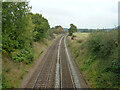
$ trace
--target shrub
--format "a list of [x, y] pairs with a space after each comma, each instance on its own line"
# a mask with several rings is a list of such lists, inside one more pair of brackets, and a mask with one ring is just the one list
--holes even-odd
[[117, 30], [115, 31], [108, 31], [110, 32], [102, 31], [97, 31], [92, 33], [89, 37], [86, 44], [87, 44], [88, 51], [90, 52], [91, 56], [96, 55], [96, 57], [102, 58], [106, 58], [111, 54], [113, 53], [112, 50], [118, 47], [118, 35]]
[[15, 52], [11, 54], [12, 61], [13, 60], [19, 62], [23, 62], [27, 64], [32, 63], [33, 59], [33, 54], [31, 49], [26, 50], [24, 49], [23, 49], [19, 52]]

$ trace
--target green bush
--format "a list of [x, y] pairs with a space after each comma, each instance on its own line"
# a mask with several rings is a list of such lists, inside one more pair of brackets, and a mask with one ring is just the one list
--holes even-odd
[[[120, 80], [120, 61], [119, 61], [120, 59], [118, 51], [120, 51], [120, 45], [118, 43], [118, 32], [117, 30], [113, 30], [108, 32], [106, 31], [98, 31], [94, 32], [89, 36], [87, 41], [86, 42], [86, 46], [88, 47], [86, 47], [89, 59], [90, 60], [86, 60], [85, 63], [89, 63], [87, 61], [91, 62], [88, 64], [90, 65], [94, 62], [95, 62], [94, 60], [98, 61], [102, 63], [99, 68], [99, 72], [96, 72], [104, 75], [101, 80], [106, 80], [104, 81], [107, 85], [108, 84], [107, 79], [111, 80], [108, 82], [112, 83], [113, 87], [117, 87], [120, 85], [117, 83], [120, 83], [119, 78]], [[106, 73], [112, 76], [106, 76], [105, 73]], [[97, 80], [99, 80], [98, 78]], [[110, 86], [109, 84], [108, 86]], [[105, 87], [107, 87], [106, 85]]]
[[23, 62], [27, 64], [32, 63], [34, 57], [31, 49], [26, 50], [24, 49], [23, 49], [19, 52], [17, 52], [11, 53], [11, 56], [12, 60], [19, 62]]
[[87, 81], [91, 88], [120, 88], [120, 56], [118, 55], [120, 50], [120, 45], [118, 43], [118, 32], [117, 30], [113, 30], [111, 31], [97, 31], [90, 33], [86, 40], [82, 42], [78, 40], [76, 42], [76, 40], [72, 42], [68, 42], [68, 47], [70, 47], [71, 51], [76, 62], [78, 66], [82, 72], [83, 76], [85, 76], [86, 81]]
[[88, 51], [90, 52], [91, 56], [93, 56], [101, 58], [109, 58], [107, 57], [113, 53], [112, 50], [115, 50], [113, 49], [118, 48], [118, 35], [117, 30], [115, 31], [108, 31], [110, 32], [102, 31], [97, 31], [92, 33], [89, 37], [86, 44], [87, 44]]
[[49, 29], [47, 33], [47, 39], [51, 40], [52, 39], [56, 37], [54, 36], [51, 29]]

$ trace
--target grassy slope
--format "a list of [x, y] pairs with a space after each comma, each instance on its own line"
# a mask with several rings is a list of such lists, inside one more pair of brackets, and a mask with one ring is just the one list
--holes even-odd
[[89, 33], [75, 33], [74, 35], [78, 36], [73, 40], [69, 39], [72, 37], [68, 37], [67, 43], [69, 48], [70, 48], [70, 49], [75, 60], [76, 61], [79, 68], [82, 72], [82, 73], [86, 80], [89, 86], [93, 88], [117, 88], [119, 87], [117, 83], [119, 82], [118, 78], [116, 74], [108, 70], [106, 70], [107, 67], [111, 65], [112, 61], [111, 57], [114, 57], [116, 55], [117, 49], [113, 50], [114, 54], [110, 55], [111, 56], [106, 59], [107, 60], [99, 58], [98, 58], [95, 60], [91, 59], [90, 55], [88, 54], [90, 53], [87, 49], [85, 44], [86, 44], [85, 42], [88, 38], [89, 37]]
[[[19, 87], [19, 86], [21, 83], [25, 75], [29, 72], [30, 68], [33, 68], [31, 67], [35, 64], [33, 63], [29, 65], [28, 65], [21, 63], [16, 63], [11, 60], [10, 60], [9, 56], [3, 56], [2, 65], [2, 70], [4, 74], [5, 79], [7, 87], [9, 88], [13, 87], [15, 88]], [[41, 58], [40, 57], [44, 52], [47, 47], [51, 45], [50, 44], [55, 40], [46, 40], [45, 38], [44, 42], [45, 41], [44, 43], [40, 43], [36, 42], [33, 43], [34, 60], [36, 60], [37, 58]], [[54, 36], [57, 38], [60, 36], [56, 35]]]

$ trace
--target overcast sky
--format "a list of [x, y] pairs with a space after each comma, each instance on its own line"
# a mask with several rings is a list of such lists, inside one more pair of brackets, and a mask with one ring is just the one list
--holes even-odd
[[51, 27], [53, 27], [57, 25], [60, 25], [65, 28], [69, 28], [71, 23], [75, 24], [77, 27], [78, 28], [111, 28], [116, 26], [114, 25], [118, 25], [118, 1], [120, 0], [30, 0], [30, 6], [32, 6], [32, 12], [34, 13], [38, 13], [42, 14], [45, 18], [47, 18]]

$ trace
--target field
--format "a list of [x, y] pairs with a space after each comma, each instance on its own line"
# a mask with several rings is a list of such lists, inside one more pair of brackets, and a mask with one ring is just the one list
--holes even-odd
[[72, 53], [73, 57], [77, 64], [85, 79], [88, 84], [91, 88], [118, 88], [120, 87], [119, 84], [120, 83], [119, 80], [120, 72], [118, 71], [120, 67], [120, 62], [118, 62], [118, 49], [119, 47], [118, 42], [117, 31], [112, 31], [108, 32], [104, 31], [96, 31], [98, 32], [88, 33], [74, 33], [75, 36], [73, 40], [72, 41], [70, 36], [68, 36], [67, 43], [69, 48]]
[[84, 40], [88, 37], [90, 33], [81, 33], [77, 32], [73, 34], [76, 36], [80, 41], [80, 39]]

